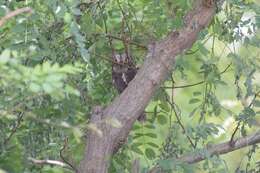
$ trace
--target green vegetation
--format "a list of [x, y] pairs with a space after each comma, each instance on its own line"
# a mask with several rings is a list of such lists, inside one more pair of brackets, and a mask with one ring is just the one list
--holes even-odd
[[[26, 7], [32, 9], [7, 19], [0, 27], [0, 173], [53, 173], [72, 172], [83, 158], [87, 130], [96, 128], [88, 124], [92, 108], [97, 105], [108, 106], [118, 95], [112, 83], [111, 58], [113, 50], [124, 54], [126, 43], [138, 67], [141, 67], [146, 56], [148, 44], [164, 38], [172, 31], [185, 27], [184, 16], [192, 8], [193, 0], [69, 0], [1, 0], [0, 5], [0, 21], [12, 11]], [[260, 131], [260, 0], [227, 0], [222, 7], [218, 6], [216, 15], [208, 27], [204, 29], [191, 49], [178, 56], [166, 80], [160, 87], [146, 109], [147, 121], [135, 123], [127, 139], [111, 161], [109, 173], [127, 173], [131, 171], [133, 160], [140, 159], [140, 172], [145, 173], [157, 164], [167, 172], [208, 172], [212, 173], [233, 172], [239, 173], [260, 171], [260, 146], [255, 144], [225, 155], [210, 155], [205, 148], [224, 142], [230, 141], [230, 145], [237, 139]], [[178, 157], [194, 153], [200, 153], [207, 158], [200, 163], [190, 164], [179, 161]], [[42, 163], [36, 161], [57, 160], [66, 165]], [[112, 127], [120, 126], [120, 122], [111, 120]]]

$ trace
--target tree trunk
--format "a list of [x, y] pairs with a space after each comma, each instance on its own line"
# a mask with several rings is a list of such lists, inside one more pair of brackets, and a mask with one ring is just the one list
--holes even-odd
[[[116, 152], [119, 147], [121, 142], [125, 141], [135, 121], [145, 108], [154, 94], [156, 90], [161, 84], [170, 72], [175, 61], [175, 57], [189, 49], [193, 44], [195, 42], [200, 31], [208, 25], [214, 14], [215, 10], [214, 5], [210, 7], [204, 5], [204, 0], [196, 0], [194, 3], [194, 8], [185, 16], [184, 20], [185, 26], [178, 31], [173, 31], [163, 40], [150, 44], [144, 64], [135, 77], [121, 95], [120, 95], [108, 106], [103, 111], [101, 108], [97, 108], [92, 115], [87, 136], [87, 145], [83, 160], [81, 161], [79, 169], [80, 173], [107, 173], [112, 154]], [[114, 127], [111, 122], [115, 120], [119, 121], [122, 127]]]

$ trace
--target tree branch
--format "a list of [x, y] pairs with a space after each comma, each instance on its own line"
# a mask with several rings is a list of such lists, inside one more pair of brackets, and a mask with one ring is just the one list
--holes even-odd
[[11, 131], [10, 135], [4, 140], [4, 145], [7, 145], [9, 141], [10, 141], [12, 137], [16, 132], [17, 130], [20, 126], [24, 116], [24, 112], [20, 112], [17, 119], [16, 126], [15, 124]]
[[195, 150], [196, 146], [193, 142], [192, 140], [187, 133], [185, 128], [182, 122], [181, 123], [181, 119], [178, 113], [177, 112], [175, 105], [176, 105], [175, 103], [170, 101], [168, 97], [166, 95], [166, 100], [171, 106], [174, 112], [177, 122], [182, 129], [183, 134], [184, 134], [190, 143], [193, 148], [194, 148]]
[[32, 158], [28, 158], [29, 161], [33, 163], [31, 164], [40, 165], [38, 166], [46, 165], [50, 165], [62, 167], [67, 169], [72, 170], [70, 166], [63, 162], [56, 160], [48, 160], [50, 159], [40, 160]]
[[[233, 145], [230, 145], [230, 141], [210, 146], [211, 147], [202, 149], [203, 153], [198, 153], [188, 154], [174, 160], [174, 162], [178, 161], [180, 162], [184, 162], [190, 164], [196, 163], [204, 160], [207, 159], [207, 156], [220, 155], [228, 153], [248, 146], [260, 143], [260, 131], [257, 132], [251, 135], [236, 139]], [[157, 171], [161, 169], [157, 166], [150, 170], [149, 173], [152, 173], [159, 172]], [[206, 150], [207, 154], [203, 154]]]
[[[195, 86], [203, 84], [207, 81], [204, 80], [199, 82], [192, 84], [177, 86], [169, 87], [163, 87], [161, 88], [168, 89], [173, 89], [186, 88]], [[218, 74], [221, 75], [223, 74], [231, 67], [232, 63], [230, 63], [223, 71]]]
[[2, 18], [0, 20], [0, 26], [1, 28], [3, 24], [4, 25], [5, 22], [11, 18], [16, 16], [22, 13], [32, 13], [32, 9], [29, 7], [25, 7], [23, 8], [17, 9], [8, 13]]
[[[257, 132], [251, 135], [245, 137], [239, 138], [234, 141], [234, 145], [230, 145], [230, 143], [229, 141], [227, 142], [211, 146], [207, 151], [208, 152], [210, 156], [215, 155], [220, 155], [228, 153], [248, 146], [260, 143], [260, 131]], [[205, 157], [207, 156], [200, 154], [192, 154], [194, 155], [190, 155], [184, 156], [178, 159], [181, 161], [189, 163], [194, 163], [199, 162], [207, 158]]]
[[64, 163], [68, 165], [72, 170], [74, 170], [75, 173], [78, 173], [78, 171], [76, 167], [75, 167], [73, 163], [69, 163], [71, 162], [67, 160], [63, 154], [63, 152], [67, 149], [68, 145], [68, 140], [67, 136], [64, 140], [64, 144], [61, 150], [60, 151], [60, 156]]

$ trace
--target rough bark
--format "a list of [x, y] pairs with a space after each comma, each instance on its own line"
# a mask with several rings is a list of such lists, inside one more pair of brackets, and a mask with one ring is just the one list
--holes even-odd
[[[196, 40], [199, 32], [209, 24], [215, 12], [214, 6], [211, 7], [203, 5], [203, 0], [196, 0], [194, 4], [194, 8], [188, 13], [184, 19], [185, 25], [183, 28], [177, 31], [172, 31], [167, 37], [160, 41], [152, 43], [149, 46], [148, 52], [143, 65], [135, 77], [121, 95], [116, 98], [112, 103], [103, 110], [96, 110], [91, 119], [90, 123], [95, 127], [94, 130], [89, 130], [87, 140], [87, 145], [84, 157], [79, 167], [80, 173], [105, 173], [107, 172], [112, 154], [116, 151], [119, 146], [120, 142], [126, 140], [128, 134], [133, 124], [149, 102], [156, 90], [167, 76], [172, 68], [176, 56], [184, 52], [190, 48]], [[121, 126], [120, 128], [113, 127], [112, 123], [109, 123], [111, 119], [116, 119], [120, 122]]]

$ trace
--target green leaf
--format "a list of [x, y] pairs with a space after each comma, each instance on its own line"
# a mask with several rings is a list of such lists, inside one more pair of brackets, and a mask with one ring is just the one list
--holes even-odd
[[255, 107], [260, 107], [260, 100], [255, 100], [253, 104]]
[[248, 116], [255, 116], [255, 112], [252, 108], [248, 108], [248, 107], [244, 109], [243, 112]]
[[160, 114], [157, 116], [157, 120], [159, 124], [164, 125], [167, 123], [167, 119], [164, 115]]
[[198, 44], [199, 49], [201, 53], [205, 56], [206, 56], [210, 53], [208, 49], [202, 44]]
[[144, 136], [142, 133], [135, 133], [133, 139], [137, 139]]
[[190, 112], [189, 117], [191, 117], [195, 114], [198, 109], [198, 107], [195, 108]]
[[146, 133], [143, 135], [148, 136], [152, 138], [157, 138], [157, 135], [154, 133]]
[[153, 149], [149, 148], [148, 147], [145, 151], [145, 153], [146, 157], [150, 160], [154, 159], [156, 156], [156, 155]]
[[170, 110], [169, 104], [167, 102], [163, 102], [159, 104], [160, 108], [164, 110], [165, 112], [169, 112]]
[[54, 89], [52, 85], [48, 83], [44, 83], [43, 85], [43, 89], [45, 92], [50, 94], [51, 93], [55, 90]]
[[198, 91], [194, 92], [193, 91], [193, 96], [200, 96], [202, 93]]
[[174, 167], [174, 160], [170, 159], [165, 159], [167, 160], [159, 160], [159, 162], [158, 162], [160, 167], [164, 170], [172, 170]]
[[151, 124], [148, 124], [144, 126], [145, 128], [150, 129], [155, 129], [156, 128], [155, 125]]
[[83, 135], [82, 131], [78, 128], [76, 126], [75, 129], [74, 127], [72, 131], [75, 138], [78, 143], [82, 142], [81, 141], [81, 138]]
[[135, 148], [139, 148], [138, 147], [143, 145], [143, 143], [139, 142], [135, 142], [137, 143], [133, 143], [131, 146]]
[[41, 86], [35, 83], [31, 83], [29, 86], [30, 90], [33, 92], [37, 93], [41, 90]]
[[145, 143], [153, 147], [158, 148], [160, 147], [156, 144], [152, 142], [147, 142], [149, 143]]
[[194, 98], [190, 100], [189, 103], [190, 104], [194, 104], [200, 102], [200, 99]]
[[0, 18], [1, 18], [6, 14], [6, 10], [5, 10], [4, 6], [0, 6]]
[[131, 147], [131, 150], [138, 154], [142, 155], [145, 154], [141, 151], [143, 150], [141, 150], [137, 147]]

